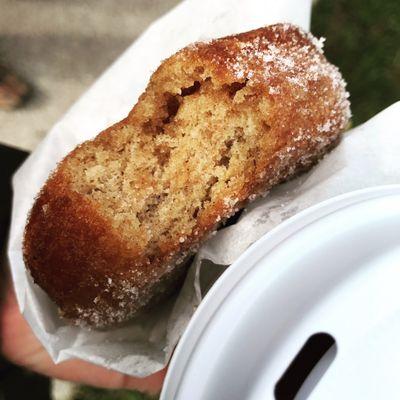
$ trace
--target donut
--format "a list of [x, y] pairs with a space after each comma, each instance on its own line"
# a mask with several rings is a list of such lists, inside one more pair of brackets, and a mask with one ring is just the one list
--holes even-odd
[[327, 61], [323, 54], [322, 41], [290, 24], [276, 24], [251, 31], [206, 42], [192, 44], [163, 61], [151, 77], [146, 89], [126, 118], [100, 133], [92, 140], [82, 143], [60, 162], [39, 193], [29, 214], [24, 236], [23, 249], [25, 264], [34, 280], [58, 306], [61, 316], [71, 323], [98, 328], [112, 326], [128, 320], [149, 307], [155, 307], [179, 286], [186, 272], [188, 259], [196, 250], [221, 224], [251, 201], [264, 194], [274, 186], [310, 168], [338, 143], [350, 117], [349, 103], [344, 81], [338, 69]]

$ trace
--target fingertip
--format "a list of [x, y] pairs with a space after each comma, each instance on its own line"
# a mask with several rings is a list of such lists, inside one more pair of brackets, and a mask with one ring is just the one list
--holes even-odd
[[126, 379], [124, 383], [124, 388], [138, 390], [142, 392], [145, 392], [151, 395], [155, 395], [160, 393], [166, 375], [167, 367], [164, 368], [149, 376], [142, 378], [133, 377], [125, 375]]

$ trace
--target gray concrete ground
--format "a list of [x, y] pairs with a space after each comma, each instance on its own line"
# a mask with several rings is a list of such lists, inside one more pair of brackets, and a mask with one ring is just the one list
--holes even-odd
[[0, 0], [0, 63], [11, 67], [33, 87], [33, 96], [25, 107], [12, 111], [0, 111], [0, 142], [31, 151], [51, 127], [85, 90], [152, 21], [175, 5], [180, 0]]

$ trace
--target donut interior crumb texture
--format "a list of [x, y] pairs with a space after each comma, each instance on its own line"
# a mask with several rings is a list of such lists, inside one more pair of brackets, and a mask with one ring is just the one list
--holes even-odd
[[337, 68], [327, 62], [322, 53], [322, 42], [292, 25], [278, 24], [246, 33], [189, 46], [163, 62], [151, 78], [149, 85], [127, 118], [99, 134], [94, 140], [83, 143], [67, 156], [50, 177], [34, 204], [26, 230], [24, 249], [26, 263], [35, 281], [55, 300], [64, 316], [73, 321], [101, 327], [127, 320], [144, 307], [172, 290], [185, 272], [184, 259], [224, 220], [276, 184], [311, 166], [337, 142], [350, 117], [348, 97], [343, 80]]

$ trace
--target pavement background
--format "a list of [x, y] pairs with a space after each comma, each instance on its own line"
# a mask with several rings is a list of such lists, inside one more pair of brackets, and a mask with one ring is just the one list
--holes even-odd
[[0, 0], [0, 63], [10, 67], [33, 87], [32, 97], [25, 107], [12, 111], [0, 111], [0, 142], [27, 150], [32, 150], [52, 126], [91, 84], [135, 39], [151, 22], [177, 4], [180, 0]]

